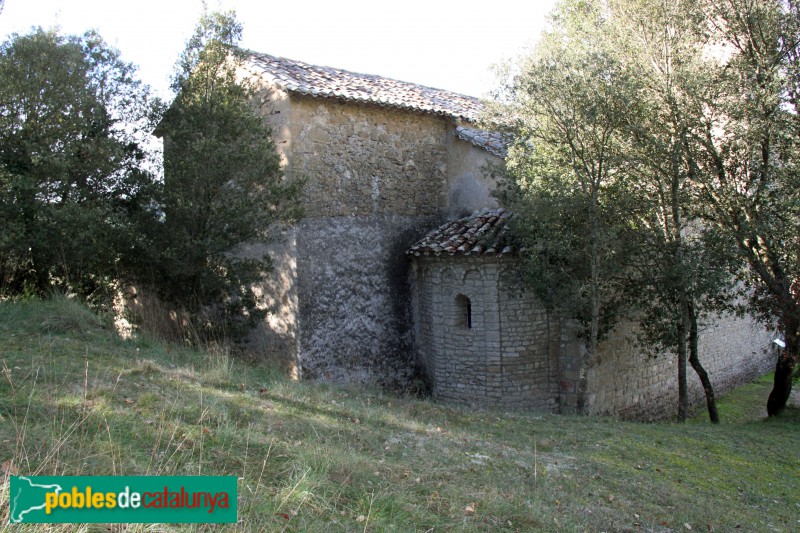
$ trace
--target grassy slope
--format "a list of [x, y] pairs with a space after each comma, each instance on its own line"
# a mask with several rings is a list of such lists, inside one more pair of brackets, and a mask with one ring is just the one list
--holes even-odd
[[[44, 475], [218, 474], [240, 476], [239, 530], [337, 531], [574, 530], [731, 531], [788, 531], [800, 529], [800, 462], [797, 455], [800, 412], [791, 410], [779, 420], [760, 420], [770, 383], [762, 380], [722, 400], [723, 425], [712, 427], [701, 418], [687, 425], [626, 423], [608, 419], [474, 411], [389, 395], [380, 391], [291, 382], [262, 367], [246, 365], [220, 354], [194, 352], [142, 340], [120, 341], [110, 327], [73, 302], [58, 300], [46, 303], [0, 303], [0, 461], [4, 478], [0, 487], [0, 524], [7, 524], [8, 472]], [[128, 529], [148, 530], [139, 524]]]

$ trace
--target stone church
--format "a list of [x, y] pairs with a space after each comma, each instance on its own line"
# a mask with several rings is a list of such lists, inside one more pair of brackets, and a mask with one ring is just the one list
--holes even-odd
[[[261, 294], [271, 313], [253, 337], [253, 347], [265, 358], [283, 361], [300, 378], [403, 386], [422, 375], [436, 399], [466, 404], [563, 412], [574, 411], [581, 343], [564, 320], [548, 316], [532, 295], [510, 281], [517, 252], [504, 240], [509, 215], [491, 194], [498, 184], [492, 168], [502, 165], [506, 147], [502, 136], [475, 128], [483, 104], [475, 98], [405, 82], [251, 52], [241, 74], [259, 86], [256, 104], [269, 123], [288, 179], [305, 178], [306, 218], [284, 232], [283, 240], [264, 249], [274, 257], [276, 270]], [[654, 418], [671, 414], [676, 404], [676, 361], [670, 356], [647, 360], [621, 330], [605, 343], [591, 367], [589, 411], [633, 418]], [[770, 370], [774, 362], [768, 333], [750, 321], [725, 318], [702, 333], [701, 355], [716, 387], [723, 391]], [[698, 382], [691, 385], [695, 400], [703, 395]]]

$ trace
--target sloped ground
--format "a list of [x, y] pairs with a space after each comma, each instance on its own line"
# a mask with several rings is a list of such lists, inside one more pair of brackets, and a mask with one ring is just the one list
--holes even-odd
[[[197, 352], [137, 338], [123, 342], [110, 325], [76, 304], [64, 299], [47, 302], [0, 303], [0, 462], [4, 479], [0, 488], [0, 524], [8, 522], [8, 476], [12, 473], [43, 475], [239, 475], [239, 525], [223, 528], [247, 531], [484, 531], [489, 530], [536, 531], [794, 531], [800, 527], [800, 461], [796, 453], [800, 427], [800, 411], [791, 409], [778, 420], [763, 420], [761, 414], [770, 387], [768, 378], [744, 387], [721, 402], [722, 425], [713, 427], [701, 416], [687, 424], [637, 424], [606, 419], [479, 411], [436, 405], [427, 400], [389, 395], [381, 391], [292, 382], [266, 368], [233, 360], [223, 352]], [[212, 526], [129, 525], [110, 528], [129, 531], [204, 530]], [[98, 526], [52, 526], [56, 530], [98, 530]]]

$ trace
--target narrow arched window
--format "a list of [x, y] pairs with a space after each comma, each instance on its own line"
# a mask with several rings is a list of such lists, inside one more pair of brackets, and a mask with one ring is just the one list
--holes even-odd
[[456, 304], [456, 323], [463, 328], [470, 329], [472, 328], [472, 310], [470, 298], [460, 293], [456, 298], [455, 302]]

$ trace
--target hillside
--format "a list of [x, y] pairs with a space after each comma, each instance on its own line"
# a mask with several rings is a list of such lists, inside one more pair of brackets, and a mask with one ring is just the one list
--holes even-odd
[[[722, 425], [711, 427], [701, 415], [690, 424], [638, 424], [605, 419], [533, 414], [509, 414], [436, 405], [427, 400], [396, 396], [377, 390], [292, 382], [265, 367], [234, 360], [222, 352], [200, 352], [167, 346], [146, 339], [120, 340], [109, 324], [74, 302], [61, 299], [48, 302], [0, 302], [0, 455], [3, 479], [0, 488], [0, 524], [8, 523], [8, 474], [59, 475], [239, 475], [239, 531], [342, 531], [562, 530], [670, 531], [790, 531], [800, 529], [800, 461], [796, 452], [800, 434], [800, 411], [792, 409], [776, 421], [761, 418], [769, 384], [765, 379], [736, 391], [721, 402]], [[152, 530], [145, 525], [132, 525], [126, 531]]]

